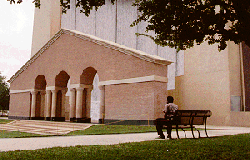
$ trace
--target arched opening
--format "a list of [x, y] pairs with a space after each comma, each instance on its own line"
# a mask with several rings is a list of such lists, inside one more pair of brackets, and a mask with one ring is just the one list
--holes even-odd
[[54, 109], [55, 110], [51, 113], [54, 113], [54, 115], [51, 115], [52, 119], [52, 120], [57, 121], [65, 121], [65, 117], [66, 103], [66, 93], [68, 89], [67, 87], [70, 77], [65, 71], [61, 71], [55, 78], [55, 82], [56, 106]]
[[[89, 123], [91, 122], [91, 118], [94, 118], [93, 121], [98, 121], [96, 114], [99, 114], [94, 112], [98, 111], [98, 109], [94, 109], [100, 104], [97, 102], [98, 98], [98, 85], [99, 79], [97, 75], [97, 71], [92, 67], [87, 67], [89, 68], [84, 69], [81, 75], [80, 76], [80, 86], [81, 87], [77, 88], [77, 107], [76, 120], [79, 122], [84, 122]], [[90, 107], [92, 106], [96, 107], [94, 108]]]
[[35, 80], [35, 90], [32, 96], [35, 96], [35, 104], [34, 113], [31, 117], [31, 119], [42, 120], [44, 119], [45, 102], [45, 95], [46, 83], [45, 76], [43, 75], [38, 75]]
[[94, 78], [97, 72], [93, 67], [89, 67], [84, 70], [83, 71], [80, 77], [80, 83], [83, 84], [88, 85], [92, 85], [93, 83]]

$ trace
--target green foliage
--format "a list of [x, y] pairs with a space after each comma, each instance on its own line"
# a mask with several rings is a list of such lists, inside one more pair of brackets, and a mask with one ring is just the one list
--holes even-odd
[[[156, 44], [163, 46], [175, 47], [179, 50], [184, 50], [188, 48], [193, 47], [195, 43], [200, 44], [206, 41], [211, 45], [211, 44], [219, 43], [218, 49], [223, 50], [227, 47], [226, 41], [233, 41], [237, 44], [243, 41], [250, 45], [249, 39], [250, 33], [250, 22], [247, 17], [250, 17], [250, 0], [174, 0], [135, 0], [133, 6], [137, 7], [139, 14], [138, 18], [130, 26], [134, 26], [143, 21], [147, 22], [146, 32], [150, 31], [154, 32], [154, 36], [143, 33], [137, 33], [137, 35], [144, 35], [149, 37], [154, 40]], [[105, 5], [105, 0], [76, 0], [76, 7], [80, 7], [80, 12], [88, 16], [94, 7], [96, 11], [100, 6]], [[70, 0], [61, 0], [62, 12], [65, 13], [70, 7]], [[36, 7], [40, 7], [40, 0], [34, 0]], [[10, 0], [10, 4], [16, 1], [21, 4], [22, 0]], [[115, 0], [109, 0], [114, 4]]]
[[9, 87], [5, 80], [5, 77], [1, 75], [1, 72], [0, 75], [0, 110], [8, 110], [9, 108]]
[[75, 159], [111, 159], [109, 160], [118, 159], [133, 159], [137, 160], [142, 159], [167, 159], [171, 160], [180, 159], [200, 159], [204, 160], [209, 159], [249, 159], [250, 155], [250, 134], [242, 134], [244, 135], [227, 136], [212, 138], [189, 139], [169, 140], [161, 140], [130, 143], [116, 145], [98, 146], [88, 146], [62, 147], [57, 147], [53, 148], [36, 150], [28, 151], [17, 151], [1, 152], [0, 155], [1, 159], [23, 159], [27, 160], [32, 159], [62, 159], [60, 160], [68, 159], [66, 160]]

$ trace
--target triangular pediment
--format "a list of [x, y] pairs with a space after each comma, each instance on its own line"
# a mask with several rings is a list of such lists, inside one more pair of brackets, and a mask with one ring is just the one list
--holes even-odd
[[155, 55], [151, 55], [136, 49], [130, 48], [123, 45], [118, 44], [110, 41], [104, 40], [92, 35], [86, 34], [83, 33], [78, 31], [62, 29], [50, 39], [35, 55], [31, 57], [31, 59], [26, 62], [10, 79], [8, 82], [11, 83], [24, 71], [26, 70], [28, 66], [29, 66], [38, 58], [42, 55], [44, 51], [48, 49], [61, 35], [65, 34], [73, 36], [78, 38], [84, 40], [95, 43], [96, 44], [110, 49], [115, 50], [127, 55], [131, 55], [138, 58], [142, 60], [161, 65], [169, 65], [173, 62], [171, 62], [161, 57]]

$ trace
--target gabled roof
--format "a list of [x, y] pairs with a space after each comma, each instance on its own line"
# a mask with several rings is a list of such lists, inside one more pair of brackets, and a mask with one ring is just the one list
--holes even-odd
[[62, 29], [57, 33], [40, 49], [35, 55], [31, 57], [31, 59], [26, 62], [8, 81], [10, 83], [12, 83], [23, 71], [27, 69], [28, 65], [29, 66], [47, 49], [63, 34], [66, 34], [74, 36], [83, 40], [86, 40], [111, 49], [116, 50], [120, 52], [125, 54], [134, 56], [143, 60], [157, 64], [164, 65], [169, 65], [173, 62], [171, 62], [161, 57], [155, 55], [151, 55], [136, 49], [130, 48], [123, 45], [120, 45], [114, 42], [109, 41], [101, 39], [95, 36], [87, 34], [85, 34], [81, 32], [73, 30]]

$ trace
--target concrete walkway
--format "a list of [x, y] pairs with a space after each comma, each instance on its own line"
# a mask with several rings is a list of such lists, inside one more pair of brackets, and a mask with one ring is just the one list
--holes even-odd
[[[25, 138], [0, 138], [0, 152], [4, 151], [21, 150], [33, 150], [45, 148], [58, 147], [60, 146], [63, 147], [81, 145], [110, 145], [122, 143], [137, 142], [154, 140], [157, 136], [157, 132], [153, 132], [149, 133], [126, 134], [103, 135], [94, 135], [72, 136], [57, 136], [47, 137]], [[232, 135], [247, 133], [250, 133], [250, 128], [246, 127], [234, 127], [214, 126], [208, 126], [208, 135], [211, 137], [215, 136]], [[192, 135], [190, 131], [186, 131], [187, 138], [192, 138]], [[181, 130], [180, 134], [181, 138], [185, 138], [184, 134]], [[173, 130], [172, 136], [176, 139], [176, 134]], [[201, 137], [205, 137], [204, 131], [201, 131]]]

